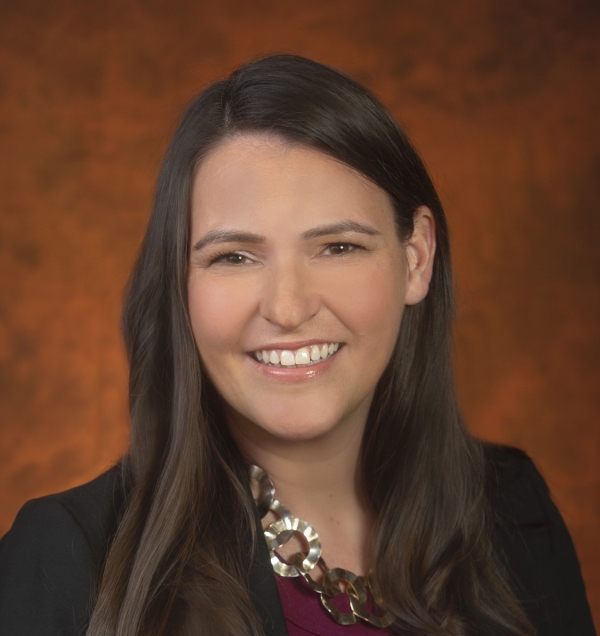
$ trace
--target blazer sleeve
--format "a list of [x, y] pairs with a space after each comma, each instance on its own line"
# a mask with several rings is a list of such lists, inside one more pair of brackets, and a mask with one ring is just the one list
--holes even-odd
[[578, 560], [573, 543], [561, 515], [551, 499], [547, 485], [533, 463], [525, 453], [516, 449], [503, 449], [498, 452], [500, 456], [497, 485], [497, 500], [501, 521], [498, 542], [516, 591], [539, 636], [596, 636]]
[[76, 519], [64, 504], [50, 497], [30, 501], [23, 506], [10, 530], [0, 543], [0, 635], [5, 636], [64, 636], [79, 635], [84, 633], [93, 603], [96, 565], [88, 537]]

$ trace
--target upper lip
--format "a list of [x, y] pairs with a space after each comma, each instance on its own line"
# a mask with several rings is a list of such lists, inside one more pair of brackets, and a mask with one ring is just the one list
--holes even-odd
[[262, 345], [250, 350], [249, 353], [252, 352], [266, 350], [268, 351], [273, 350], [296, 350], [305, 347], [309, 347], [313, 345], [319, 345], [337, 343], [342, 344], [341, 341], [335, 340], [314, 339], [310, 340], [276, 343], [271, 343], [266, 345]]

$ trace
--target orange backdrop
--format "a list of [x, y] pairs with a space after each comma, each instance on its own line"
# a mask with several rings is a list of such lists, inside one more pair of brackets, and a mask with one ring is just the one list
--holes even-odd
[[0, 0], [0, 534], [7, 530], [24, 500], [86, 482], [115, 461], [127, 446], [126, 367], [118, 327], [122, 291], [145, 228], [159, 162], [177, 118], [191, 95], [250, 56], [273, 50], [301, 53], [345, 70], [374, 90], [404, 124], [432, 171], [449, 214], [460, 309], [456, 333], [458, 385], [465, 414], [473, 432], [487, 439], [519, 445], [532, 456], [547, 480], [575, 540], [597, 625], [600, 620], [600, 537], [599, 325], [600, 81], [600, 8], [596, 2], [568, 0], [304, 0], [300, 3], [269, 0], [103, 0]]

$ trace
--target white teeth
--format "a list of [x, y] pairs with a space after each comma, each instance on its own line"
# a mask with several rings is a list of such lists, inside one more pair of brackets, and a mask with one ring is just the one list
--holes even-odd
[[281, 354], [281, 362], [282, 366], [291, 366], [295, 365], [295, 358], [293, 352], [288, 350], [283, 350]]
[[294, 352], [290, 350], [263, 350], [257, 351], [252, 354], [259, 362], [272, 365], [289, 367], [310, 365], [315, 364], [332, 356], [339, 348], [339, 343], [327, 343], [320, 346], [315, 344], [309, 347], [302, 347]]
[[303, 347], [296, 352], [295, 359], [295, 365], [305, 365], [310, 363], [310, 355], [307, 347]]

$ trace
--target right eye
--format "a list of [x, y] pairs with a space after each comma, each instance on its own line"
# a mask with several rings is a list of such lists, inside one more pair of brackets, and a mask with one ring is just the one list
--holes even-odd
[[252, 262], [247, 256], [238, 252], [229, 252], [225, 253], [216, 255], [211, 259], [210, 264], [214, 264], [219, 263], [226, 265], [233, 265], [231, 266], [241, 265], [245, 264], [244, 261]]

